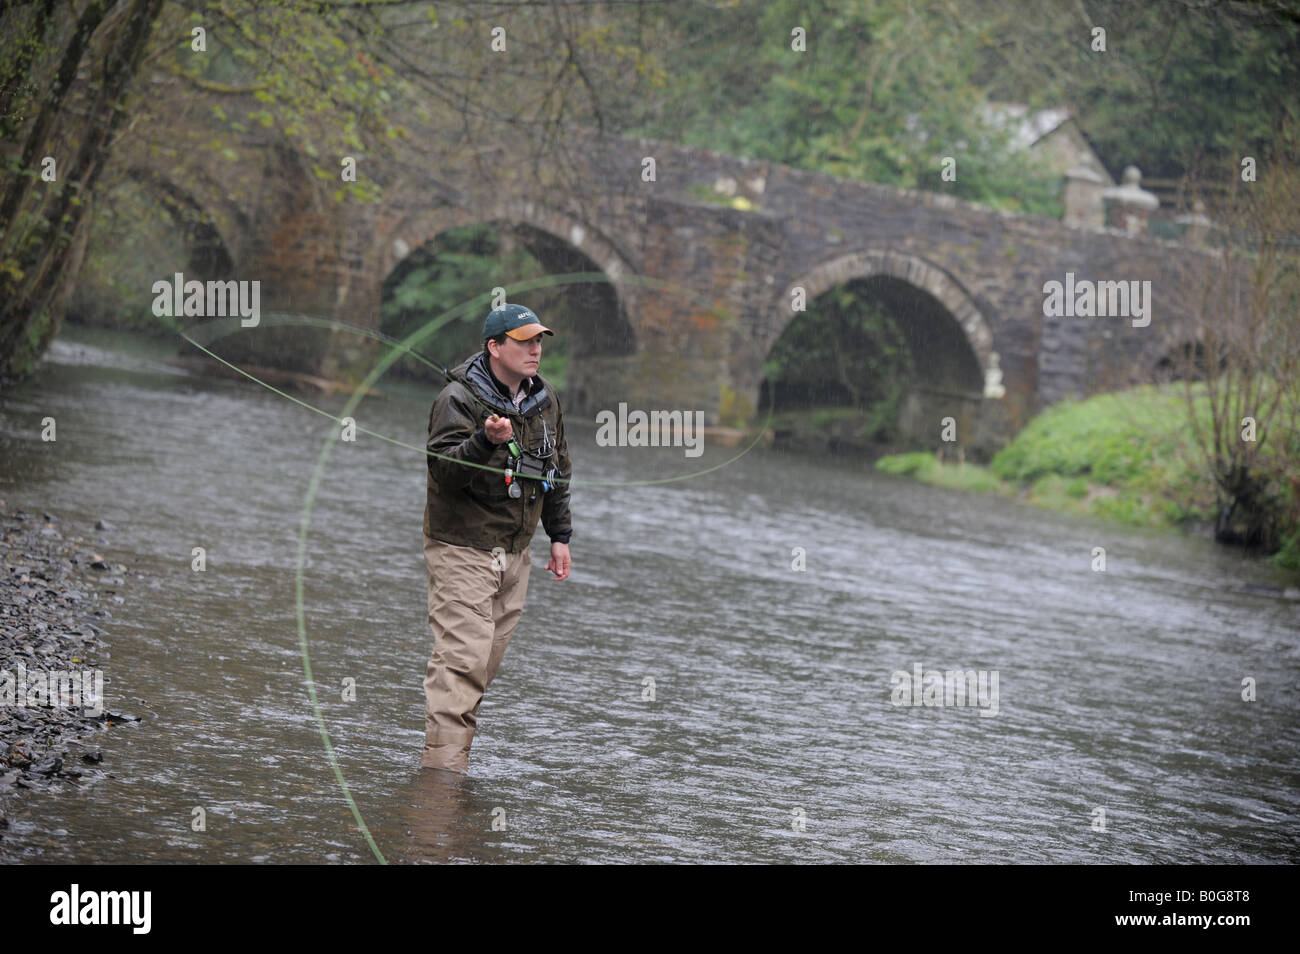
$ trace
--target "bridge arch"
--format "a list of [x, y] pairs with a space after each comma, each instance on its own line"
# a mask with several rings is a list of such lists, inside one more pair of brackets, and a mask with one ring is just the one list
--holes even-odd
[[387, 275], [409, 251], [426, 243], [442, 232], [455, 227], [484, 222], [507, 228], [521, 225], [546, 234], [569, 245], [593, 262], [599, 269], [616, 281], [622, 276], [637, 273], [632, 264], [613, 243], [597, 229], [561, 211], [531, 200], [505, 199], [482, 211], [447, 207], [419, 211], [402, 217], [390, 231], [379, 264], [381, 273]]
[[981, 456], [987, 449], [986, 422], [1006, 394], [990, 325], [969, 291], [950, 273], [919, 256], [894, 250], [868, 249], [844, 255], [814, 267], [791, 282], [785, 290], [781, 311], [788, 318], [774, 332], [769, 349], [797, 317], [788, 307], [796, 288], [802, 288], [808, 303], [839, 286], [885, 306], [912, 354], [916, 371], [899, 407], [897, 434], [905, 447], [943, 447], [937, 423], [951, 416], [956, 422], [956, 442], [963, 448], [976, 448]]
[[[993, 344], [993, 335], [984, 316], [968, 291], [946, 271], [918, 256], [889, 250], [866, 250], [845, 255], [817, 266], [794, 280], [786, 289], [782, 300], [787, 312], [795, 287], [803, 287], [808, 302], [839, 284], [878, 278], [892, 278], [929, 294], [952, 316], [961, 330], [974, 356], [982, 379], [997, 365]], [[784, 325], [775, 331], [778, 336], [784, 329]]]
[[561, 286], [567, 312], [573, 321], [568, 342], [569, 367], [563, 391], [566, 409], [582, 414], [607, 396], [591, 378], [587, 364], [592, 359], [634, 355], [638, 339], [630, 315], [635, 312], [638, 287], [619, 283], [620, 278], [638, 273], [628, 257], [601, 231], [567, 213], [535, 200], [503, 198], [483, 208], [449, 204], [414, 211], [400, 219], [386, 236], [379, 251], [378, 275], [389, 276], [411, 253], [452, 229], [481, 223], [512, 234], [549, 274], [603, 272], [611, 281]]
[[[146, 191], [169, 215], [175, 227], [181, 231], [194, 274], [189, 276], [203, 281], [229, 278], [234, 269], [234, 256], [231, 245], [208, 206], [190, 189], [157, 169], [141, 164], [134, 164], [127, 168], [125, 178]], [[242, 228], [247, 226], [247, 221], [238, 223]]]

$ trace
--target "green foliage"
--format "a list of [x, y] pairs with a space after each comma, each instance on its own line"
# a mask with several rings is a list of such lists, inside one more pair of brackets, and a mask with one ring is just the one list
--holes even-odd
[[1293, 570], [1300, 570], [1300, 527], [1297, 527], [1286, 539], [1282, 547], [1274, 558], [1276, 564], [1283, 568]]
[[1071, 106], [1085, 134], [1115, 175], [1127, 164], [1137, 164], [1147, 176], [1174, 179], [1197, 167], [1218, 172], [1235, 167], [1241, 156], [1264, 154], [1285, 114], [1295, 115], [1295, 90], [1300, 87], [1300, 20], [1278, 8], [1272, 12], [1246, 4], [1204, 4], [1193, 8], [1177, 0], [1098, 0], [1087, 7], [1093, 23], [1107, 28], [1107, 52], [1095, 54], [1076, 28], [1062, 29], [1062, 24], [1079, 22], [1067, 3], [1045, 3], [1028, 18], [1006, 5], [984, 0], [972, 15], [999, 25], [989, 40], [991, 70], [1022, 91], [1035, 82], [1040, 97]]
[[[1151, 526], [1213, 521], [1220, 505], [1209, 463], [1194, 441], [1191, 415], [1180, 384], [1143, 388], [1055, 404], [1038, 415], [991, 462], [990, 471], [999, 478], [1021, 488], [1028, 502], [1054, 509], [1089, 514], [1133, 525]], [[1282, 528], [1282, 547], [1276, 558], [1279, 565], [1290, 566], [1300, 548], [1296, 481], [1288, 477], [1300, 471], [1300, 436], [1280, 433], [1270, 440], [1261, 440], [1254, 467], [1264, 494], [1258, 504], [1273, 508]], [[1204, 383], [1191, 386], [1192, 412], [1199, 417], [1202, 427], [1209, 428], [1209, 406]], [[1290, 383], [1292, 393], [1300, 389], [1300, 383]]]
[[829, 407], [814, 409], [808, 416], [809, 425], [815, 430], [825, 432], [829, 430], [833, 424], [840, 421], [857, 418], [862, 415], [857, 409], [849, 407]]
[[882, 472], [895, 475], [913, 477], [924, 480], [935, 471], [938, 465], [934, 455], [928, 452], [914, 452], [910, 453], [884, 456], [877, 460], [875, 467]]
[[753, 416], [754, 410], [752, 403], [745, 397], [729, 387], [725, 383], [720, 386], [719, 405], [719, 420], [721, 425], [725, 427], [744, 428], [749, 424]]
[[1164, 510], [1146, 496], [1130, 489], [1125, 489], [1114, 495], [1098, 497], [1092, 504], [1091, 511], [1093, 515], [1116, 522], [1132, 526], [1159, 526], [1166, 523]]
[[1030, 491], [1032, 497], [1040, 501], [1054, 503], [1059, 507], [1063, 502], [1066, 495], [1064, 479], [1058, 474], [1045, 474], [1034, 481]]
[[908, 477], [933, 485], [978, 492], [1008, 494], [1012, 490], [986, 468], [971, 464], [953, 464], [937, 461], [934, 454], [927, 452], [913, 452], [882, 457], [876, 461], [875, 468], [885, 473]]
[[161, 278], [170, 279], [174, 272], [184, 272], [188, 265], [188, 251], [175, 218], [144, 189], [129, 181], [97, 202], [81, 276], [71, 295], [67, 318], [72, 323], [118, 329], [128, 329], [156, 336], [172, 336], [169, 328], [152, 314], [152, 284]]
[[[869, 181], [939, 191], [1009, 210], [1060, 216], [1060, 181], [1021, 152], [1009, 151], [1005, 133], [989, 126], [979, 106], [991, 100], [1070, 108], [1082, 132], [1117, 179], [1124, 165], [1137, 164], [1148, 177], [1178, 178], [1198, 164], [1220, 176], [1244, 155], [1262, 156], [1286, 113], [1295, 114], [1295, 90], [1300, 87], [1300, 20], [1274, 4], [1189, 4], [1182, 0], [1096, 0], [1084, 10], [1073, 0], [1042, 0], [1031, 8], [998, 0], [920, 3], [909, 0], [775, 0], [761, 4], [665, 4], [649, 12], [663, 41], [663, 84], [627, 99], [630, 132]], [[944, 156], [956, 159], [956, 182], [944, 182], [939, 174]], [[1106, 28], [1106, 52], [1091, 50], [1091, 27]], [[791, 30], [806, 30], [806, 52], [791, 50]]]
[[6, 373], [18, 378], [26, 377], [31, 374], [40, 358], [50, 336], [50, 318], [48, 312], [43, 311], [30, 325], [9, 358]]
[[[1033, 485], [1030, 496], [1043, 505], [1089, 513], [1130, 524], [1151, 525], [1193, 519], [1210, 519], [1214, 505], [1213, 487], [1195, 452], [1186, 403], [1178, 388], [1143, 388], [1099, 396], [1080, 402], [1062, 402], [1044, 411], [991, 461], [991, 470], [1004, 480]], [[1195, 406], [1198, 414], [1207, 414], [1202, 392]], [[1075, 503], [1065, 507], [1065, 497]]]
[[988, 493], [1008, 493], [1008, 488], [986, 468], [968, 463], [963, 465], [954, 465], [947, 462], [936, 466], [931, 475], [929, 482], [954, 489]]
[[[718, 46], [697, 41], [675, 49], [655, 114], [636, 132], [846, 177], [941, 192], [1011, 210], [1060, 216], [1059, 182], [1024, 153], [1010, 151], [1006, 132], [985, 121], [979, 107], [986, 96], [971, 79], [979, 66], [978, 45], [968, 29], [937, 4], [918, 4], [905, 0], [835, 3], [780, 0], [766, 4], [672, 9], [672, 27], [679, 36], [706, 37], [746, 53], [741, 57], [717, 56]], [[791, 29], [799, 25], [807, 31], [807, 52], [791, 50]], [[956, 181], [941, 179], [942, 160], [951, 155], [956, 161]]]
[[1068, 476], [1086, 475], [1097, 483], [1117, 485], [1148, 480], [1152, 473], [1167, 473], [1170, 458], [1191, 441], [1183, 398], [1177, 389], [1156, 389], [1148, 387], [1118, 394], [1100, 395], [1081, 402], [1066, 400], [1050, 407], [1031, 421], [1010, 445], [999, 452], [991, 462], [991, 469], [1002, 479], [1028, 484], [1045, 474]]
[[[258, 3], [253, 0], [227, 0], [218, 8], [170, 15], [171, 36], [178, 37], [164, 66], [207, 93], [231, 94], [230, 108], [215, 107], [211, 116], [226, 127], [216, 153], [234, 162], [252, 159], [244, 133], [251, 127], [274, 131], [306, 165], [310, 176], [336, 183], [335, 198], [375, 201], [381, 189], [373, 177], [362, 174], [347, 182], [340, 176], [340, 156], [360, 157], [373, 153], [374, 145], [398, 134], [392, 90], [400, 86], [400, 76], [375, 53], [350, 42], [358, 27], [345, 9], [333, 4], [306, 6]], [[190, 28], [204, 26], [206, 51], [197, 55], [191, 48]], [[378, 38], [377, 22], [368, 28]]]

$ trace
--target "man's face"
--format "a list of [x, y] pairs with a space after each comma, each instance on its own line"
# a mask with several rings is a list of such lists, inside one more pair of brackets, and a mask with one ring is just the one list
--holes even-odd
[[545, 332], [540, 332], [526, 341], [520, 341], [508, 336], [503, 343], [495, 348], [489, 344], [501, 366], [509, 372], [524, 378], [533, 376], [538, 372], [542, 348], [542, 338]]

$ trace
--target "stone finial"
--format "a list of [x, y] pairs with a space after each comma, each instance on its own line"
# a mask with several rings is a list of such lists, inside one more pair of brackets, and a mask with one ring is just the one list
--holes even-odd
[[1159, 205], [1159, 199], [1153, 194], [1140, 187], [1141, 173], [1136, 166], [1130, 165], [1123, 172], [1120, 186], [1104, 190], [1103, 198], [1112, 202], [1111, 211], [1111, 225], [1124, 228], [1129, 235], [1145, 232], [1150, 215]]

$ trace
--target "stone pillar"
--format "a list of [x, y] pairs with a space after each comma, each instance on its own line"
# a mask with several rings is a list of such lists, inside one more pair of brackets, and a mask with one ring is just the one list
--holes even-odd
[[1193, 202], [1193, 212], [1176, 217], [1175, 223], [1184, 229], [1182, 237], [1183, 242], [1200, 247], [1206, 246], [1213, 224], [1210, 218], [1206, 215], [1204, 202], [1198, 198]]
[[1065, 225], [1086, 226], [1101, 228], [1105, 226], [1105, 205], [1103, 197], [1108, 179], [1081, 158], [1082, 159], [1067, 171], [1064, 198], [1065, 211], [1064, 220]]
[[1110, 226], [1123, 229], [1129, 235], [1139, 234], [1147, 231], [1150, 215], [1159, 205], [1159, 200], [1155, 195], [1141, 188], [1140, 183], [1141, 173], [1137, 167], [1130, 165], [1123, 171], [1121, 186], [1104, 190], [1103, 197], [1111, 202], [1110, 209]]

